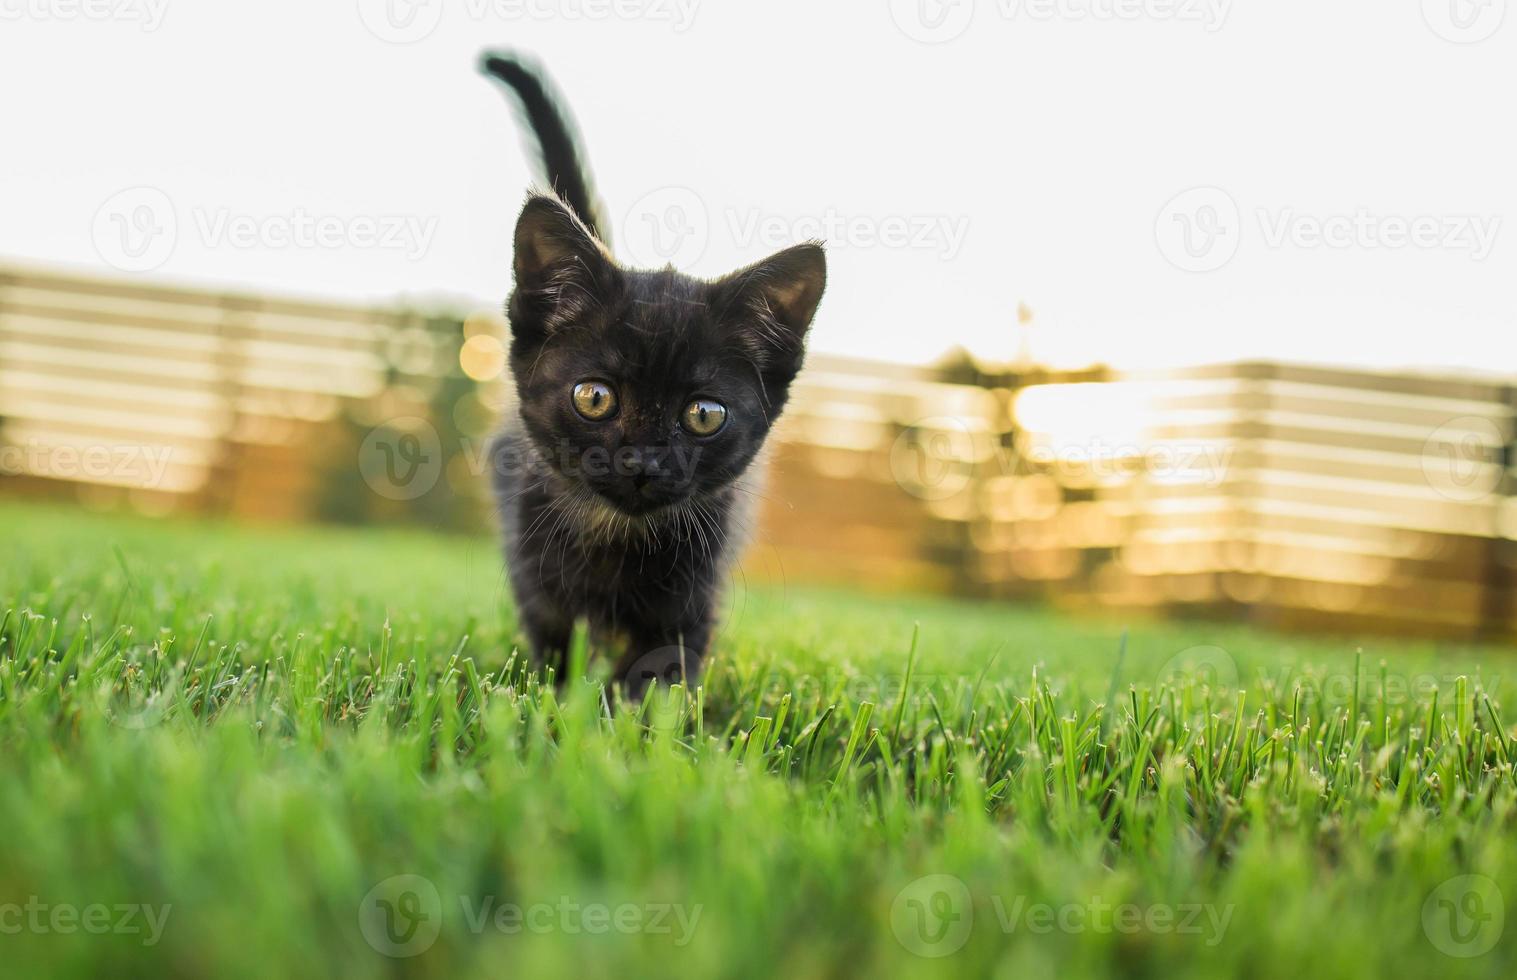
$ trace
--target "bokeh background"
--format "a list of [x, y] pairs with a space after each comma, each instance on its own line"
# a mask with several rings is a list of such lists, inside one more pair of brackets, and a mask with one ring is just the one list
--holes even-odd
[[867, 589], [947, 592], [1092, 610], [1243, 618], [1274, 625], [1500, 638], [1517, 636], [1517, 510], [1512, 469], [1517, 396], [1517, 253], [1504, 222], [1517, 200], [1517, 135], [1498, 122], [1517, 77], [1517, 32], [1502, 3], [1136, 3], [932, 0], [875, 4], [389, 0], [328, 5], [129, 2], [95, 7], [38, 1], [9, 8], [0, 39], [0, 82], [8, 94], [0, 168], [0, 494], [70, 500], [79, 506], [272, 522], [404, 522], [456, 534], [490, 534], [484, 447], [512, 401], [503, 358], [511, 221], [535, 173], [509, 104], [472, 69], [482, 47], [526, 50], [548, 68], [578, 121], [620, 257], [714, 276], [805, 237], [828, 240], [832, 279], [792, 407], [777, 435], [744, 580], [842, 582]]

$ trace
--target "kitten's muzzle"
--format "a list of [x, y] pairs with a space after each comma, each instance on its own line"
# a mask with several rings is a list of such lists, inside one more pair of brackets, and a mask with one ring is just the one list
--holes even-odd
[[678, 502], [687, 495], [683, 487], [669, 480], [644, 477], [633, 477], [620, 479], [615, 485], [595, 487], [596, 492], [624, 513], [635, 516], [644, 515]]
[[625, 513], [636, 515], [645, 514], [683, 499], [688, 493], [689, 488], [669, 462], [667, 447], [638, 448], [624, 447], [616, 453], [616, 466], [607, 479], [594, 483], [594, 490]]

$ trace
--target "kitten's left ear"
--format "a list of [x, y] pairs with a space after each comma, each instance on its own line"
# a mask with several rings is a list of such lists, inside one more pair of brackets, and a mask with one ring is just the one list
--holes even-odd
[[757, 361], [765, 375], [788, 383], [799, 369], [804, 356], [804, 340], [826, 286], [826, 257], [821, 244], [812, 242], [790, 247], [764, 260], [713, 282], [714, 305], [719, 317], [728, 322], [745, 351]]
[[604, 247], [566, 204], [551, 195], [531, 195], [519, 216], [514, 235], [514, 268], [516, 288], [512, 298], [513, 324], [520, 330], [536, 330], [545, 334], [564, 325], [584, 319], [619, 286], [620, 272]]

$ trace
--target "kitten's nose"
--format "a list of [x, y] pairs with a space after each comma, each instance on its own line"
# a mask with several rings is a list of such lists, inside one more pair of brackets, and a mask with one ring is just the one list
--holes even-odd
[[664, 474], [663, 449], [644, 447], [628, 447], [625, 457], [626, 472], [632, 476], [639, 487], [647, 482]]

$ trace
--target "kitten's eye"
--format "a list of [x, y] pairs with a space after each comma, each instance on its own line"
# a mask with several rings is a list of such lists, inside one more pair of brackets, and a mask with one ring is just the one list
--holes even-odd
[[612, 416], [616, 410], [617, 400], [615, 393], [609, 385], [600, 381], [584, 381], [575, 386], [572, 393], [572, 398], [575, 409], [584, 418], [591, 421], [602, 421]]
[[707, 399], [696, 399], [685, 408], [682, 419], [682, 425], [691, 433], [700, 436], [713, 435], [723, 427], [727, 416], [727, 410], [721, 403]]

